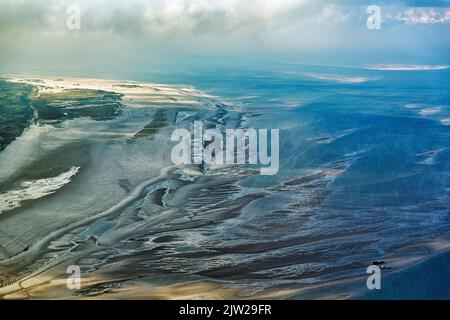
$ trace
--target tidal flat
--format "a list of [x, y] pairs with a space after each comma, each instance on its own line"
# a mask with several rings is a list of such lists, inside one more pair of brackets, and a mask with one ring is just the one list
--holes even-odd
[[[357, 104], [352, 85], [360, 90], [373, 90], [370, 84], [307, 78], [308, 88], [317, 88], [304, 97], [310, 102], [294, 108], [292, 101], [300, 98], [288, 96], [283, 108], [266, 108], [256, 102], [260, 93], [273, 94], [264, 87], [249, 98], [225, 99], [184, 85], [168, 85], [130, 81], [49, 77], [5, 77], [0, 83], [0, 104], [2, 136], [8, 137], [0, 154], [0, 297], [7, 299], [174, 299], [181, 298], [194, 299], [303, 298], [308, 296], [350, 298], [360, 289], [337, 285], [364, 279], [367, 266], [374, 261], [384, 260], [390, 274], [449, 249], [448, 186], [448, 162], [449, 152], [447, 127], [405, 107], [399, 90], [398, 111], [392, 116], [385, 112], [392, 103], [384, 104], [382, 95], [379, 104], [368, 111], [364, 103]], [[170, 133], [176, 128], [190, 129], [194, 121], [203, 121], [208, 128], [281, 128], [281, 172], [275, 177], [261, 177], [255, 168], [243, 166], [172, 165]], [[78, 266], [81, 271], [81, 289], [67, 288], [67, 266]], [[431, 156], [433, 165], [421, 163]], [[423, 128], [420, 137], [416, 127]], [[271, 100], [262, 95], [264, 103]]]

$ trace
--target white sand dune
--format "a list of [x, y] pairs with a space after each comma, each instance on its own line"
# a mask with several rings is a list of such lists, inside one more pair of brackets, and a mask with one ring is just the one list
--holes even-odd
[[136, 100], [140, 102], [144, 101], [148, 105], [154, 103], [155, 105], [160, 104], [169, 104], [173, 103], [201, 106], [201, 99], [215, 98], [191, 87], [185, 86], [174, 86], [149, 83], [144, 83], [133, 81], [111, 80], [76, 78], [59, 77], [61, 78], [49, 77], [30, 77], [8, 76], [4, 79], [9, 82], [20, 83], [24, 83], [32, 85], [38, 89], [38, 94], [45, 94], [58, 93], [67, 90], [82, 89], [107, 91], [124, 95], [123, 99], [131, 109], [135, 107], [142, 108], [141, 104], [132, 102]]

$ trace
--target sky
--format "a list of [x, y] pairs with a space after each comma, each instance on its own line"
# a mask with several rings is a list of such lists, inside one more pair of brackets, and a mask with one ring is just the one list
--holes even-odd
[[[0, 72], [38, 68], [74, 68], [100, 66], [112, 69], [122, 65], [156, 64], [162, 61], [182, 61], [188, 57], [240, 57], [252, 60], [263, 57], [322, 63], [397, 63], [401, 61], [407, 63], [448, 63], [450, 56], [450, 0], [409, 1], [347, 0], [334, 1], [314, 0], [114, 0], [0, 0]], [[376, 30], [368, 30], [367, 23], [369, 5], [380, 6], [381, 28]], [[74, 20], [74, 6], [81, 14]], [[80, 21], [79, 28], [73, 28], [73, 21]]]

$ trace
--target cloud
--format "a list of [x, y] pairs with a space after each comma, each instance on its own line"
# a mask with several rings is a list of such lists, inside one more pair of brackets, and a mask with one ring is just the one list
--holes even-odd
[[396, 15], [394, 19], [400, 22], [408, 24], [419, 24], [423, 25], [436, 24], [446, 24], [450, 23], [450, 9], [434, 8], [409, 8]]
[[[443, 54], [450, 45], [447, 35], [449, 8], [444, 6], [448, 2], [432, 0], [428, 1], [434, 8], [424, 7], [425, 1], [400, 0], [394, 5], [386, 0], [380, 0], [382, 19], [382, 29], [372, 32], [367, 29], [367, 7], [373, 0], [126, 0], [0, 0], [0, 62], [15, 61], [21, 66], [23, 60], [34, 59], [39, 63], [44, 59], [52, 60], [89, 59], [110, 57], [122, 61], [129, 61], [129, 57], [182, 55], [195, 54], [269, 54], [328, 51], [332, 54], [341, 50], [341, 57], [359, 50], [377, 56], [377, 52], [396, 51], [409, 53], [423, 51]], [[81, 11], [81, 30], [71, 30], [67, 28], [68, 8], [73, 5], [78, 5]], [[413, 28], [420, 23], [425, 28]]]
[[107, 0], [97, 0], [93, 1], [83, 0], [76, 1], [70, 0], [37, 1], [15, 0], [0, 0], [2, 10], [0, 12], [0, 29], [5, 30], [27, 30], [57, 32], [63, 31], [67, 17], [67, 8], [72, 5], [78, 5], [82, 13], [82, 32], [113, 32], [117, 33], [138, 32], [144, 32], [150, 34], [166, 33], [211, 32], [232, 32], [240, 29], [251, 28], [265, 28], [300, 13], [304, 8], [305, 12], [311, 12], [311, 4], [319, 2], [310, 0], [248, 0], [244, 1], [236, 0], [133, 0], [129, 1]]
[[[367, 17], [365, 1], [285, 0], [133, 0], [126, 1], [114, 0], [51, 0], [43, 1], [21, 0], [0, 0], [0, 32], [23, 32], [55, 34], [67, 32], [66, 23], [68, 17], [67, 8], [72, 5], [78, 5], [81, 10], [82, 27], [79, 33], [111, 33], [137, 36], [142, 35], [176, 35], [180, 36], [204, 34], [254, 34], [281, 30], [295, 26], [310, 32], [333, 24], [338, 27], [346, 24], [350, 26], [363, 26]], [[441, 24], [450, 22], [450, 10], [442, 6], [444, 1], [431, 1], [437, 8], [424, 8], [422, 1], [400, 1], [404, 7], [395, 7], [394, 11], [389, 13], [389, 20], [405, 24]], [[382, 12], [389, 9], [389, 5], [382, 2]], [[413, 3], [418, 6], [406, 8]]]

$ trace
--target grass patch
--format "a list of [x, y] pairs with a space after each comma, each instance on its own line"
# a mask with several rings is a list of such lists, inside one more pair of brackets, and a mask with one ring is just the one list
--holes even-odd
[[120, 112], [122, 105], [120, 101], [122, 95], [110, 92], [98, 90], [80, 89], [71, 89], [53, 93], [43, 93], [32, 100], [33, 106], [38, 112], [40, 121], [48, 121], [73, 119], [80, 117], [90, 117], [97, 121], [108, 120], [115, 118]]
[[158, 109], [155, 113], [153, 118], [151, 122], [147, 125], [139, 132], [134, 136], [138, 138], [143, 137], [147, 137], [155, 135], [158, 131], [158, 129], [159, 129], [167, 125], [167, 117], [164, 110]]

